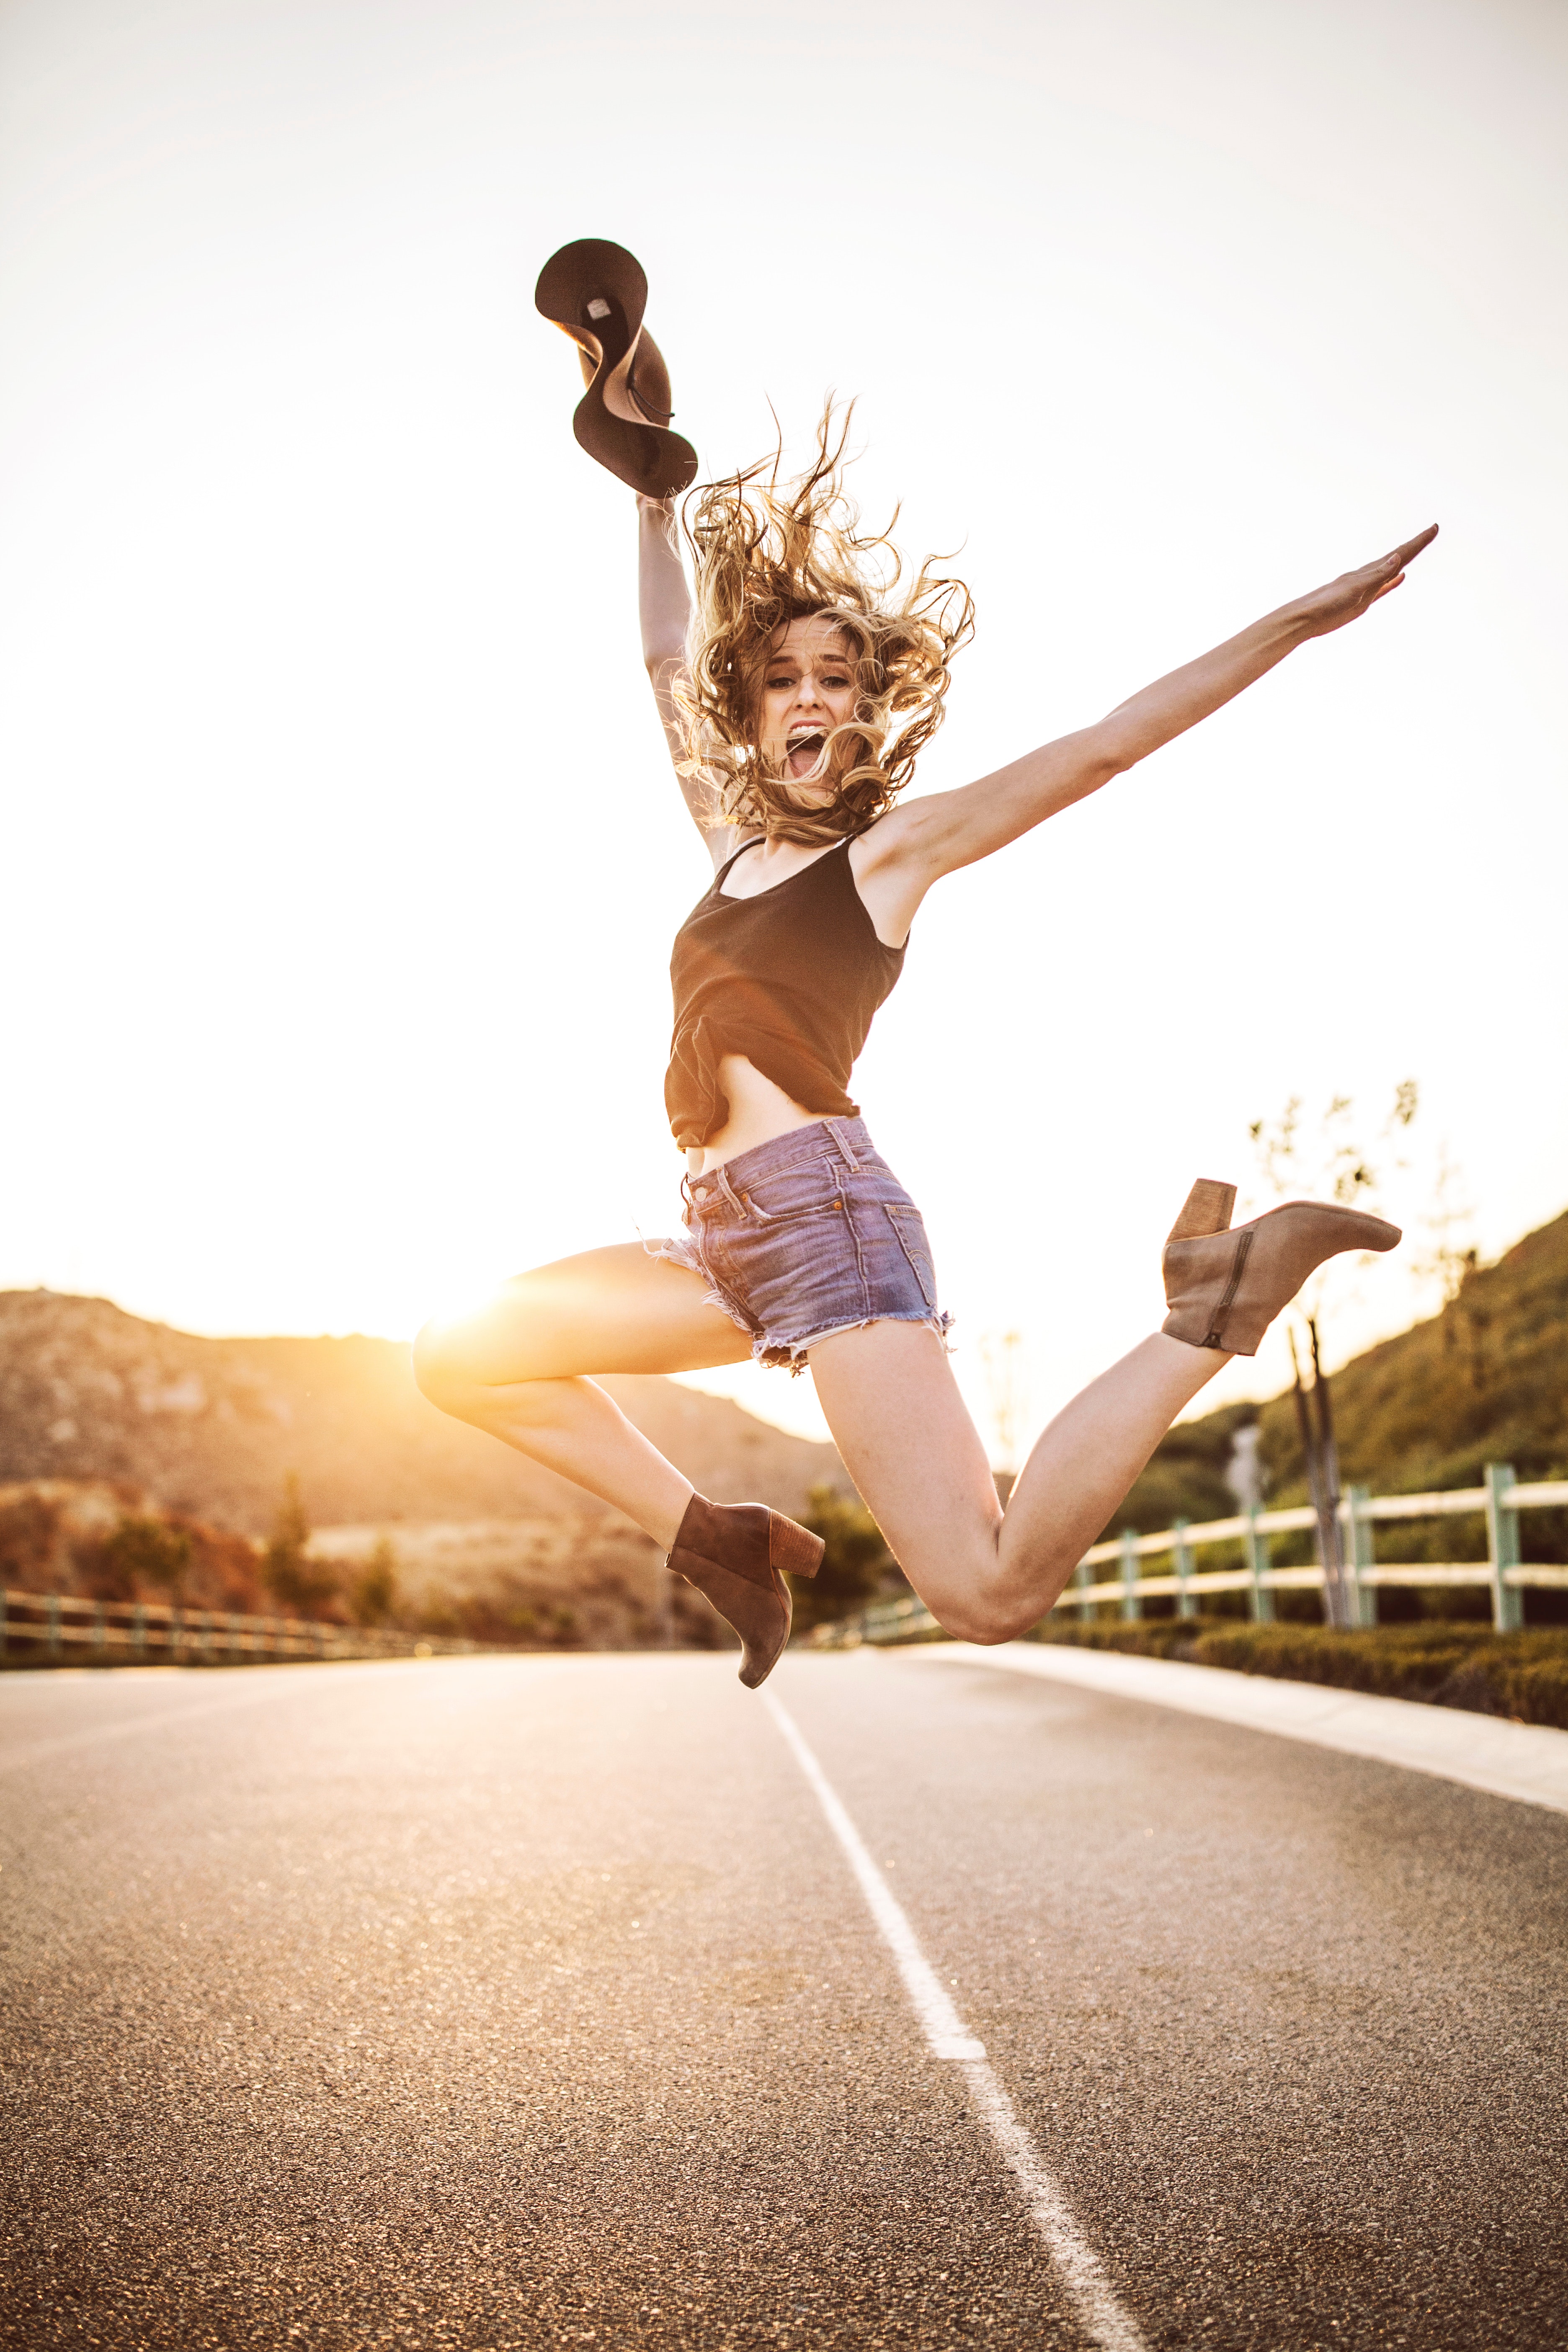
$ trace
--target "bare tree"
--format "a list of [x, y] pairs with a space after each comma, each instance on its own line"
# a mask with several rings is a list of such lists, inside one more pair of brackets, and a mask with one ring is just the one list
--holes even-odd
[[[1459, 1171], [1445, 1142], [1439, 1149], [1429, 1204], [1419, 1221], [1422, 1243], [1411, 1263], [1410, 1272], [1419, 1283], [1435, 1283], [1444, 1307], [1453, 1304], [1479, 1264], [1479, 1252], [1473, 1238], [1475, 1211]], [[1446, 1344], [1455, 1344], [1455, 1328], [1451, 1321], [1446, 1328]]]
[[[1391, 1176], [1409, 1167], [1401, 1146], [1418, 1112], [1418, 1084], [1411, 1078], [1396, 1087], [1390, 1110], [1371, 1150], [1363, 1139], [1352, 1097], [1334, 1096], [1316, 1123], [1303, 1128], [1301, 1097], [1292, 1097], [1277, 1120], [1255, 1119], [1248, 1130], [1260, 1176], [1277, 1199], [1301, 1194], [1373, 1210]], [[1331, 1626], [1348, 1628], [1353, 1621], [1340, 1520], [1341, 1486], [1330, 1384], [1322, 1365], [1321, 1322], [1334, 1283], [1343, 1281], [1342, 1260], [1330, 1260], [1310, 1285], [1299, 1310], [1305, 1325], [1305, 1349], [1312, 1375], [1310, 1388], [1303, 1380], [1295, 1331], [1287, 1327], [1293, 1374], [1296, 1412], [1324, 1579], [1325, 1614]]]

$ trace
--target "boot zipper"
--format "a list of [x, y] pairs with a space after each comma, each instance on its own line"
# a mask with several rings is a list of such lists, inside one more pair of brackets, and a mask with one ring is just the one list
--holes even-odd
[[1223, 1345], [1221, 1335], [1226, 1318], [1237, 1293], [1254, 1237], [1253, 1231], [1247, 1231], [1238, 1236], [1237, 1249], [1229, 1278], [1214, 1315], [1210, 1329], [1202, 1343], [1203, 1347], [1219, 1349]]

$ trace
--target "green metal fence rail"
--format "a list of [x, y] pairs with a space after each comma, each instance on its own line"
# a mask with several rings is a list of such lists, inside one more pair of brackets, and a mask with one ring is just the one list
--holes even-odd
[[[1505, 1632], [1522, 1625], [1522, 1591], [1527, 1589], [1568, 1590], [1568, 1566], [1528, 1563], [1521, 1557], [1520, 1514], [1534, 1509], [1568, 1507], [1568, 1481], [1521, 1483], [1509, 1465], [1488, 1465], [1480, 1487], [1376, 1497], [1359, 1486], [1350, 1488], [1340, 1507], [1354, 1624], [1375, 1624], [1375, 1592], [1379, 1587], [1478, 1586], [1490, 1590], [1493, 1626]], [[1271, 1621], [1276, 1591], [1323, 1589], [1322, 1564], [1276, 1569], [1268, 1563], [1268, 1538], [1275, 1534], [1316, 1529], [1316, 1514], [1310, 1506], [1194, 1524], [1183, 1522], [1153, 1535], [1125, 1532], [1090, 1549], [1056, 1604], [1056, 1612], [1076, 1608], [1084, 1620], [1103, 1603], [1118, 1604], [1122, 1619], [1138, 1620], [1150, 1598], [1172, 1598], [1178, 1616], [1194, 1617], [1204, 1593], [1245, 1591], [1254, 1622]], [[1462, 1515], [1485, 1518], [1488, 1557], [1469, 1561], [1377, 1563], [1374, 1534], [1379, 1522]], [[923, 1602], [913, 1597], [871, 1608], [857, 1618], [817, 1629], [812, 1640], [822, 1647], [927, 1638], [942, 1630]], [[1241, 1546], [1241, 1565], [1201, 1571], [1193, 1565], [1198, 1551], [1220, 1544]], [[1115, 1565], [1117, 1575], [1096, 1581], [1092, 1571]], [[1169, 1559], [1170, 1571], [1151, 1573], [1146, 1564]]]
[[277, 1616], [262, 1617], [141, 1601], [110, 1601], [7, 1591], [0, 1591], [0, 1658], [28, 1664], [139, 1663], [224, 1664], [276, 1662], [291, 1659], [336, 1659], [472, 1654], [483, 1646], [471, 1642], [426, 1638], [406, 1633]]

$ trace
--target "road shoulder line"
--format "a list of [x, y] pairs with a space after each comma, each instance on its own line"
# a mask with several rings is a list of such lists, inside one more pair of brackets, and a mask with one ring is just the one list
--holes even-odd
[[1148, 2352], [1142, 2334], [1116, 2294], [1097, 2254], [1082, 2232], [984, 2053], [984, 2044], [971, 2034], [925, 1956], [910, 1923], [792, 1717], [773, 1692], [762, 1695], [847, 1857], [880, 1933], [889, 1947], [913, 2008], [935, 2057], [961, 2065], [973, 2108], [1019, 2185], [1032, 2221], [1058, 2271], [1087, 2340], [1100, 2352]]
[[1214, 1668], [1051, 1643], [1015, 1642], [986, 1648], [954, 1643], [911, 1645], [878, 1655], [984, 1667], [1022, 1674], [1153, 1704], [1426, 1773], [1521, 1802], [1568, 1813], [1568, 1732], [1407, 1701]]

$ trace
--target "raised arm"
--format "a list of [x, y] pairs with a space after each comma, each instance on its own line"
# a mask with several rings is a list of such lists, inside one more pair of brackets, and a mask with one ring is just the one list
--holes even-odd
[[1435, 525], [1382, 559], [1289, 603], [1225, 643], [1146, 688], [1095, 724], [1038, 749], [967, 787], [913, 802], [881, 821], [864, 846], [878, 843], [879, 854], [866, 860], [867, 878], [875, 866], [887, 872], [886, 891], [896, 866], [907, 877], [914, 906], [933, 879], [991, 854], [1098, 789], [1228, 702], [1304, 642], [1341, 628], [1403, 583], [1406, 565], [1436, 536]]
[[690, 597], [679, 551], [673, 502], [637, 497], [638, 525], [639, 611], [644, 659], [685, 803], [719, 864], [728, 835], [710, 827], [705, 798], [695, 780], [680, 773], [679, 763], [685, 755], [684, 740], [673, 698], [672, 686], [684, 659], [686, 633], [690, 612]]

